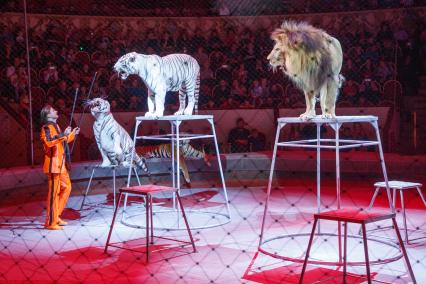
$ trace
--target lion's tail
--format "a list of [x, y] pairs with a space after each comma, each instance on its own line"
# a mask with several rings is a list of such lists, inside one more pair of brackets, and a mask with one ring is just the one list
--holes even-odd
[[338, 77], [338, 88], [341, 88], [346, 79], [345, 78], [342, 74], [339, 74]]

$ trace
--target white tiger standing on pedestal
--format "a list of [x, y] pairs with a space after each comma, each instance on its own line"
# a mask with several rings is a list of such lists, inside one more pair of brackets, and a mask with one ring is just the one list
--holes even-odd
[[[148, 90], [148, 111], [144, 116], [151, 117], [161, 117], [164, 113], [165, 96], [167, 91], [179, 91], [179, 100], [180, 106], [175, 115], [190, 115], [198, 112], [198, 102], [200, 78], [200, 67], [196, 60], [191, 56], [184, 54], [173, 54], [162, 57], [155, 55], [145, 55], [132, 52], [121, 56], [114, 66], [114, 69], [118, 74], [120, 78], [124, 80], [130, 75], [138, 75], [146, 85]], [[186, 107], [186, 96], [188, 96], [188, 104]]]
[[[107, 167], [113, 165], [131, 166], [131, 156], [135, 149], [134, 148], [133, 141], [126, 131], [114, 118], [110, 111], [110, 106], [109, 102], [100, 98], [95, 98], [85, 103], [90, 107], [91, 113], [94, 117], [95, 121], [93, 126], [94, 134], [98, 147], [101, 153], [103, 160], [101, 167]], [[144, 158], [139, 157], [135, 151], [134, 156], [134, 162], [145, 171], [148, 172], [148, 170]]]

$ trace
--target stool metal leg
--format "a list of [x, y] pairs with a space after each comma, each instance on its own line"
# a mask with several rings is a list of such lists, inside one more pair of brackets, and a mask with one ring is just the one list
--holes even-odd
[[182, 216], [183, 216], [186, 227], [191, 241], [194, 253], [195, 252], [196, 252], [195, 242], [194, 241], [187, 219], [183, 206], [180, 195], [178, 191], [176, 191], [176, 196], [181, 210]]
[[[105, 247], [104, 252], [107, 253], [107, 250], [109, 243], [112, 232], [116, 217], [119, 206], [116, 206], [114, 212], [113, 218], [112, 221], [108, 235]], [[120, 193], [119, 196], [118, 201], [118, 205], [120, 202], [122, 197], [122, 193]]]
[[392, 195], [392, 202], [394, 209], [396, 206], [396, 188], [393, 188]]
[[424, 197], [421, 191], [420, 187], [416, 187], [417, 190], [419, 195], [420, 195], [420, 197], [422, 200], [425, 206], [426, 206], [426, 202]]
[[343, 272], [343, 283], [346, 284], [347, 265], [347, 226], [348, 226], [347, 222], [344, 222], [344, 250], [343, 259], [344, 263]]
[[395, 217], [392, 218], [393, 225], [395, 229], [395, 232], [397, 236], [401, 250], [403, 254], [404, 258], [404, 262], [407, 270], [413, 282], [413, 284], [415, 284], [417, 283], [411, 266], [406, 249], [403, 242]]
[[302, 284], [303, 282], [304, 274], [306, 269], [309, 256], [313, 240], [315, 232], [318, 219], [316, 218], [315, 217], [314, 221], [310, 237], [306, 254], [299, 281], [299, 284]]
[[370, 210], [372, 207], [374, 203], [380, 189], [380, 187], [376, 187], [375, 191], [369, 205], [367, 210]]
[[152, 199], [152, 195], [149, 195], [149, 199], [150, 213], [150, 217], [151, 233], [151, 244], [154, 244], [154, 233], [153, 226], [154, 228], [153, 223], [153, 208]]
[[408, 243], [408, 232], [407, 228], [406, 213], [404, 201], [403, 190], [400, 190], [401, 207], [402, 209], [403, 218], [405, 234], [405, 241], [407, 245]]
[[112, 170], [113, 170], [113, 197], [114, 209], [116, 206], [116, 169], [114, 166]]
[[94, 167], [87, 186], [84, 197], [83, 198], [80, 209], [80, 211], [83, 209], [84, 203], [89, 191], [91, 184], [95, 171], [96, 167]]
[[150, 240], [149, 231], [149, 222], [150, 216], [149, 203], [150, 199], [149, 194], [147, 194], [146, 199], [147, 202], [145, 203], [146, 211], [146, 262], [149, 262], [149, 238]]
[[362, 227], [363, 241], [365, 257], [367, 274], [367, 279], [369, 284], [373, 283], [371, 281], [370, 267], [368, 251], [368, 246], [366, 232], [366, 227], [364, 223], [363, 222]]

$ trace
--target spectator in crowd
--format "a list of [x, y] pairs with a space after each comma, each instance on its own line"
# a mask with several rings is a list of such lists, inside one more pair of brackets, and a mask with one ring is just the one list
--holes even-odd
[[374, 82], [371, 78], [370, 74], [366, 74], [364, 79], [359, 88], [359, 95], [360, 99], [362, 97], [374, 105], [375, 105], [379, 102], [380, 96], [379, 98], [380, 92], [379, 87], [376, 82]]
[[343, 100], [344, 100], [353, 104], [357, 104], [356, 103], [358, 99], [357, 94], [358, 96], [358, 87], [355, 81], [351, 79], [350, 79], [346, 81], [343, 87], [343, 92], [342, 90], [343, 96]]
[[249, 150], [249, 139], [250, 131], [244, 127], [246, 124], [243, 118], [238, 118], [236, 122], [236, 127], [232, 129], [231, 130], [228, 136], [228, 143], [230, 143], [232, 153], [244, 152], [248, 152]]
[[279, 84], [273, 84], [270, 89], [269, 94], [269, 95], [274, 101], [275, 102], [279, 103], [283, 98], [284, 94], [284, 91], [281, 85]]
[[218, 83], [220, 84], [214, 88], [213, 93], [213, 97], [215, 101], [220, 103], [230, 96], [230, 89], [226, 80], [222, 80]]
[[376, 77], [377, 78], [379, 82], [383, 84], [386, 81], [392, 78], [393, 73], [390, 67], [386, 61], [382, 58], [383, 59], [380, 59], [379, 63], [375, 71]]
[[230, 91], [230, 95], [237, 99], [236, 100], [241, 102], [244, 98], [245, 100], [245, 90], [243, 86], [241, 85], [237, 79], [234, 79], [232, 83], [232, 86]]
[[358, 140], [368, 140], [368, 136], [361, 123], [357, 122], [356, 121], [353, 125], [353, 127], [352, 138]]
[[30, 120], [29, 119], [29, 109], [30, 111], [29, 104], [29, 98], [27, 94], [22, 92], [19, 98], [19, 105], [18, 112], [21, 117], [26, 121]]
[[255, 107], [250, 101], [249, 99], [244, 99], [240, 105], [240, 108], [243, 109], [250, 109]]
[[258, 80], [253, 80], [253, 81], [252, 85], [250, 89], [250, 94], [249, 94], [252, 101], [253, 105], [255, 105], [261, 100], [258, 100], [262, 97], [263, 91], [263, 89], [261, 85], [260, 85]]
[[234, 99], [232, 96], [230, 96], [225, 100], [224, 100], [220, 107], [222, 109], [234, 109], [238, 108], [238, 104]]
[[261, 151], [265, 150], [266, 142], [266, 136], [261, 132], [260, 132], [256, 129], [252, 129], [252, 130], [248, 139], [249, 140], [250, 150], [254, 152]]
[[42, 82], [44, 87], [47, 88], [53, 86], [58, 82], [59, 78], [57, 68], [52, 61], [49, 61], [47, 64], [47, 68], [42, 71]]

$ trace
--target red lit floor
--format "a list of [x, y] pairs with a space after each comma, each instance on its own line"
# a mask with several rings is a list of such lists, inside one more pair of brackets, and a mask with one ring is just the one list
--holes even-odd
[[[83, 191], [87, 182], [76, 182], [63, 218], [69, 222], [63, 231], [48, 231], [43, 229], [46, 188], [42, 186], [0, 192], [0, 282], [71, 283], [279, 283], [297, 283], [302, 264], [283, 261], [257, 253], [257, 249], [265, 199], [265, 180], [228, 182], [228, 190], [232, 219], [230, 223], [212, 228], [193, 230], [198, 252], [193, 254], [189, 245], [182, 247], [180, 243], [158, 238], [153, 246], [149, 265], [145, 261], [145, 230], [129, 227], [117, 221], [112, 238], [113, 243], [124, 248], [110, 247], [108, 256], [103, 251], [113, 211], [110, 180], [96, 181], [83, 210], [79, 211]], [[283, 179], [274, 184], [264, 238], [272, 238], [286, 234], [310, 233], [312, 216], [316, 211], [315, 177], [308, 175]], [[415, 192], [411, 191], [405, 195], [409, 228], [416, 229], [410, 232], [410, 238], [417, 239], [407, 246], [409, 256], [418, 283], [426, 283], [426, 232], [426, 210]], [[212, 189], [184, 189], [185, 207], [193, 209], [188, 214], [192, 226], [213, 225], [224, 220], [223, 195]], [[342, 192], [343, 206], [366, 207], [373, 193], [374, 178], [352, 177], [342, 180]], [[374, 279], [394, 283], [409, 283], [403, 261], [399, 261], [383, 265], [371, 266]], [[307, 237], [284, 238], [266, 243], [265, 248], [283, 255], [302, 257], [307, 245]], [[334, 266], [319, 266], [309, 265], [305, 283], [341, 283], [342, 269]], [[314, 259], [332, 260], [337, 258], [337, 239], [333, 237], [318, 237], [311, 252]], [[134, 224], [143, 226], [144, 217], [142, 200], [130, 196], [126, 220]], [[322, 196], [322, 208], [336, 208], [335, 189], [332, 177], [323, 179]], [[397, 251], [378, 242], [369, 241], [370, 259], [381, 259], [395, 255]], [[159, 227], [176, 226], [178, 219], [173, 212], [155, 213], [153, 225]], [[358, 239], [351, 239], [348, 245], [349, 261], [363, 261], [363, 251]], [[366, 272], [364, 266], [348, 267], [348, 283], [363, 283], [364, 279], [358, 277]], [[171, 199], [166, 196], [159, 196], [154, 199], [156, 211], [168, 211], [172, 206]], [[156, 235], [188, 241], [185, 231], [155, 230]], [[395, 237], [389, 228], [368, 233], [371, 238], [382, 239], [392, 243]], [[333, 233], [337, 231], [337, 224], [324, 222], [320, 224], [322, 232]], [[375, 208], [386, 210], [387, 202], [382, 193], [375, 204]], [[192, 188], [211, 186], [211, 181], [195, 182]], [[349, 225], [349, 232], [355, 236], [358, 232], [358, 227]], [[401, 214], [398, 214], [398, 221], [402, 230]], [[209, 213], [197, 213], [197, 209]], [[379, 224], [385, 226], [390, 223], [383, 222]], [[374, 223], [369, 229], [377, 228]]]

